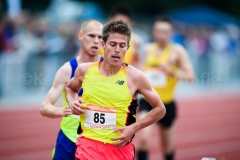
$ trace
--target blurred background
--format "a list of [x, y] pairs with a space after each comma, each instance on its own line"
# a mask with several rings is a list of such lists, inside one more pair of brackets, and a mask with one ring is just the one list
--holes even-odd
[[[107, 0], [94, 0], [90, 1], [80, 0], [0, 0], [0, 7], [0, 116], [2, 130], [0, 134], [0, 159], [29, 159], [33, 157], [37, 159], [50, 159], [51, 153], [59, 126], [59, 120], [51, 120], [40, 116], [38, 109], [53, 81], [55, 74], [59, 67], [74, 56], [81, 46], [77, 38], [77, 34], [83, 21], [90, 18], [96, 18], [103, 23], [107, 22], [109, 12], [111, 7], [120, 2], [128, 5], [132, 8], [134, 15], [133, 31], [143, 39], [143, 44], [152, 41], [151, 29], [154, 15], [167, 14], [173, 19], [175, 27], [172, 42], [181, 44], [188, 50], [190, 59], [193, 65], [196, 76], [196, 82], [190, 84], [183, 82], [179, 83], [176, 93], [176, 97], [179, 102], [179, 114], [175, 141], [177, 153], [177, 159], [198, 159], [205, 156], [214, 156], [220, 159], [240, 159], [240, 119], [237, 114], [240, 109], [240, 12], [240, 1], [230, 0], [226, 1], [208, 0], [150, 0], [146, 1], [130, 0], [115, 1]], [[151, 156], [152, 160], [156, 159], [161, 156], [161, 147], [155, 144]], [[25, 147], [16, 147], [15, 142], [19, 143]], [[184, 136], [193, 139], [184, 140]], [[145, 55], [141, 54], [142, 62]], [[197, 148], [193, 151], [194, 146], [203, 148]], [[43, 142], [44, 137], [49, 137]], [[227, 149], [222, 149], [223, 144]], [[14, 149], [14, 154], [9, 151]], [[182, 129], [188, 126], [188, 130]], [[16, 140], [17, 134], [20, 140]], [[31, 141], [25, 141], [31, 137]], [[201, 140], [200, 132], [203, 137]], [[223, 128], [223, 126], [231, 128]]]

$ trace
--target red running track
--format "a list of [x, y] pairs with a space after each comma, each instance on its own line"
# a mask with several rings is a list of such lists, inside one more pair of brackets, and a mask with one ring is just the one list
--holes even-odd
[[[236, 95], [232, 96], [207, 97], [196, 98], [189, 100], [178, 100], [178, 118], [176, 122], [176, 129], [174, 139], [174, 145], [176, 149], [176, 160], [199, 160], [203, 157], [214, 157], [218, 160], [240, 160], [240, 95]], [[39, 160], [51, 160], [51, 151], [54, 145], [59, 126], [60, 119], [49, 119], [41, 116], [37, 108], [27, 109], [22, 109], [18, 106], [13, 110], [0, 110], [0, 125], [1, 129], [0, 134], [0, 160], [26, 160], [30, 159]], [[152, 143], [150, 151], [150, 160], [158, 160], [162, 159], [162, 152], [158, 142], [159, 140], [157, 127], [155, 127], [153, 133]], [[137, 135], [134, 141], [137, 145]]]

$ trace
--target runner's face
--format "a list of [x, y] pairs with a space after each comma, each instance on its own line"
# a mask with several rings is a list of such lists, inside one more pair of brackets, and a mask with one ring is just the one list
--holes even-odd
[[114, 67], [121, 66], [124, 58], [125, 54], [127, 51], [129, 47], [129, 44], [127, 43], [128, 39], [129, 38], [125, 35], [120, 34], [116, 33], [111, 33], [108, 38], [105, 44], [103, 41], [102, 44], [104, 51], [104, 58], [110, 66]]
[[167, 43], [169, 40], [171, 36], [172, 32], [172, 25], [170, 23], [164, 22], [157, 22], [154, 24], [153, 31], [153, 35], [155, 39], [155, 41], [157, 41], [159, 43]]
[[99, 54], [99, 51], [101, 46], [102, 36], [102, 32], [103, 26], [99, 24], [97, 26], [96, 23], [92, 23], [90, 22], [85, 28], [80, 37], [81, 38], [79, 38], [82, 43], [82, 48], [85, 52], [86, 53], [90, 56], [95, 56]]

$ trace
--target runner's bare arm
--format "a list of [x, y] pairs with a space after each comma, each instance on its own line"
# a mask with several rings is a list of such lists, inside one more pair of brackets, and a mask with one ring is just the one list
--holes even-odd
[[174, 72], [170, 70], [167, 66], [167, 64], [161, 64], [159, 68], [167, 74], [175, 77], [179, 79], [184, 80], [191, 82], [194, 80], [194, 72], [186, 50], [183, 46], [179, 45], [175, 45], [174, 48], [173, 53], [175, 54], [171, 54], [172, 58], [171, 58], [173, 61], [169, 63], [172, 63], [178, 67], [180, 69], [176, 72]]
[[78, 94], [82, 85], [82, 82], [85, 74], [87, 70], [91, 64], [92, 63], [87, 63], [79, 65], [75, 72], [75, 74], [73, 78], [68, 82], [65, 88], [66, 95], [66, 99], [69, 105], [69, 106], [72, 110], [73, 114], [79, 115], [80, 114], [84, 113], [83, 108], [84, 107], [80, 104], [81, 102], [81, 101], [77, 99]]
[[113, 143], [115, 146], [120, 147], [121, 147], [127, 144], [134, 134], [138, 131], [156, 122], [162, 118], [165, 115], [166, 111], [165, 107], [158, 95], [156, 91], [152, 88], [150, 83], [144, 73], [139, 71], [136, 71], [135, 74], [139, 74], [140, 75], [136, 77], [138, 78], [134, 78], [136, 83], [135, 82], [135, 86], [137, 84], [136, 88], [138, 92], [142, 94], [147, 100], [153, 108], [144, 118], [129, 126], [127, 126], [120, 128], [115, 129], [114, 132], [120, 132], [123, 134], [120, 136], [111, 140], [118, 141], [118, 142]]
[[52, 86], [48, 92], [40, 108], [40, 113], [44, 116], [51, 118], [56, 118], [64, 116], [67, 116], [71, 114], [71, 110], [67, 107], [66, 108], [54, 106], [57, 101], [59, 98], [66, 84], [69, 80], [71, 73], [71, 68], [69, 64], [67, 63], [66, 63], [58, 70], [55, 76], [54, 81]]
[[68, 82], [65, 88], [66, 94], [66, 98], [67, 102], [70, 102], [75, 101], [79, 91], [80, 91], [80, 89], [82, 85], [82, 72], [83, 72], [81, 68], [81, 66], [80, 66], [76, 69], [74, 77]]
[[139, 75], [138, 88], [138, 92], [142, 94], [153, 108], [147, 115], [147, 116], [140, 120], [135, 123], [134, 124], [136, 131], [138, 131], [156, 122], [162, 118], [163, 118], [166, 112], [165, 106], [164, 105], [156, 91], [153, 89], [149, 81], [145, 75], [145, 74], [141, 72]]
[[177, 76], [180, 80], [181, 79], [191, 82], [194, 80], [194, 73], [192, 65], [189, 59], [188, 54], [186, 50], [186, 49], [183, 48], [185, 47], [179, 46], [175, 49], [177, 49], [177, 52], [179, 52], [179, 56], [178, 63], [180, 68], [180, 72], [177, 72], [176, 78]]

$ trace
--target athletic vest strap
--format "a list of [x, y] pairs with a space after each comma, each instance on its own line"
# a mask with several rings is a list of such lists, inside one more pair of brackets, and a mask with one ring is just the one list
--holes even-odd
[[78, 66], [78, 64], [76, 58], [74, 58], [69, 61], [69, 62], [71, 66], [72, 70], [71, 77], [70, 78], [74, 77], [74, 75], [75, 71]]

